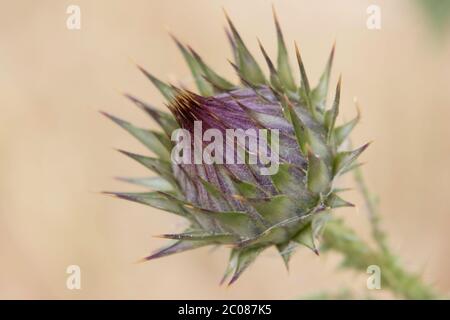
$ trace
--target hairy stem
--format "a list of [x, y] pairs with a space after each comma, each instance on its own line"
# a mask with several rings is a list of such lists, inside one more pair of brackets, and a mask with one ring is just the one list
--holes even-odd
[[353, 170], [355, 180], [357, 184], [358, 188], [364, 199], [365, 205], [366, 206], [370, 223], [371, 223], [372, 235], [375, 241], [379, 247], [385, 254], [389, 254], [390, 251], [386, 242], [386, 236], [385, 232], [381, 229], [380, 224], [380, 216], [378, 210], [378, 205], [376, 196], [370, 193], [364, 178], [361, 168], [358, 167]]
[[431, 288], [422, 282], [419, 276], [410, 273], [403, 268], [392, 253], [387, 243], [385, 233], [380, 226], [380, 216], [378, 210], [377, 201], [375, 195], [371, 194], [365, 182], [362, 171], [359, 167], [354, 169], [354, 177], [360, 192], [364, 199], [372, 229], [372, 235], [377, 245], [377, 249], [372, 249], [363, 241], [358, 237], [354, 231], [347, 227], [339, 220], [331, 221], [324, 230], [323, 239], [323, 246], [325, 250], [333, 250], [341, 253], [344, 257], [343, 266], [366, 272], [367, 268], [371, 265], [375, 265], [379, 267], [381, 272], [381, 286], [389, 289], [398, 296], [408, 299], [432, 299], [438, 297]]
[[430, 287], [422, 283], [421, 279], [416, 275], [410, 273], [405, 270], [392, 255], [386, 253], [381, 250], [375, 250], [371, 248], [354, 233], [354, 231], [347, 227], [339, 220], [329, 222], [323, 233], [323, 246], [325, 250], [333, 250], [341, 253], [344, 257], [343, 266], [366, 272], [368, 266], [373, 265], [380, 267], [381, 273], [381, 287], [390, 289], [395, 295], [408, 299], [430, 299], [437, 298], [437, 296]]

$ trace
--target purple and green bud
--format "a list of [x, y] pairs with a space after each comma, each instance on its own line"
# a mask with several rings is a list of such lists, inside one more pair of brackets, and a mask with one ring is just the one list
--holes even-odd
[[126, 96], [149, 115], [162, 128], [161, 132], [139, 128], [121, 119], [106, 115], [145, 145], [153, 153], [154, 158], [121, 151], [156, 174], [149, 178], [121, 178], [122, 180], [148, 188], [149, 192], [135, 193], [111, 193], [115, 196], [147, 205], [182, 216], [190, 226], [181, 234], [166, 234], [161, 237], [173, 240], [170, 244], [144, 259], [148, 260], [208, 245], [225, 245], [232, 248], [229, 263], [222, 281], [230, 277], [229, 283], [233, 283], [261, 252], [274, 245], [287, 265], [296, 246], [303, 245], [318, 253], [317, 241], [333, 208], [353, 206], [338, 195], [339, 189], [334, 188], [336, 179], [353, 168], [358, 157], [366, 148], [367, 144], [353, 151], [342, 151], [343, 144], [359, 119], [359, 115], [353, 120], [340, 126], [336, 125], [339, 109], [341, 81], [337, 85], [334, 101], [328, 105], [326, 100], [334, 51], [334, 46], [324, 72], [315, 88], [311, 88], [298, 48], [296, 53], [299, 69], [300, 85], [295, 84], [286, 47], [278, 20], [274, 13], [278, 45], [278, 63], [273, 63], [260, 43], [261, 50], [270, 72], [267, 78], [228, 17], [229, 29], [228, 35], [235, 59], [232, 65], [240, 80], [240, 84], [234, 84], [220, 76], [208, 66], [198, 53], [174, 39], [191, 70], [198, 89], [196, 93], [164, 83], [140, 67], [145, 76], [158, 88], [167, 101], [168, 114], [131, 96]]

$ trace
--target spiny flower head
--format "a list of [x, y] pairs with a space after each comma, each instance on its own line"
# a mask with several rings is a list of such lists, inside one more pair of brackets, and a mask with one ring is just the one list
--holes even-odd
[[[147, 205], [179, 215], [188, 221], [189, 227], [182, 233], [161, 235], [173, 242], [144, 259], [149, 260], [192, 249], [212, 245], [224, 245], [231, 248], [230, 260], [222, 282], [229, 277], [232, 284], [263, 250], [274, 245], [287, 265], [294, 250], [300, 244], [318, 252], [316, 241], [324, 227], [332, 209], [352, 205], [340, 197], [334, 183], [337, 178], [354, 167], [356, 158], [365, 150], [367, 144], [353, 151], [341, 151], [343, 143], [359, 120], [359, 116], [340, 126], [335, 126], [339, 108], [341, 80], [337, 84], [334, 100], [328, 108], [326, 100], [334, 51], [333, 47], [327, 65], [316, 87], [311, 89], [297, 45], [296, 53], [300, 77], [300, 86], [296, 85], [289, 63], [288, 54], [279, 23], [274, 13], [278, 45], [278, 58], [275, 66], [260, 43], [260, 49], [270, 71], [267, 78], [244, 43], [236, 28], [228, 17], [229, 30], [227, 34], [234, 56], [232, 65], [240, 79], [240, 84], [234, 84], [219, 75], [191, 48], [174, 39], [191, 70], [198, 89], [198, 93], [164, 83], [142, 68], [140, 69], [165, 97], [170, 113], [163, 112], [132, 96], [126, 96], [158, 123], [163, 132], [139, 128], [114, 116], [106, 115], [134, 136], [152, 151], [155, 158], [121, 151], [154, 172], [156, 176], [149, 178], [124, 178], [123, 180], [149, 188], [150, 192], [136, 193], [111, 193], [115, 196]], [[189, 149], [176, 150], [181, 138], [176, 132], [185, 134], [184, 147], [193, 147], [193, 152]], [[201, 158], [206, 154], [215, 161], [196, 161], [197, 154]], [[268, 173], [267, 166], [275, 165], [276, 170]], [[230, 132], [245, 134], [241, 140]], [[188, 162], [174, 161], [174, 154]], [[204, 139], [209, 131], [209, 139]]]

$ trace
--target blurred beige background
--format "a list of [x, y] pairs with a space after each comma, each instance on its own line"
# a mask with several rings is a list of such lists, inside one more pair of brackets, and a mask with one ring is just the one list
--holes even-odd
[[[201, 249], [142, 264], [133, 263], [164, 243], [152, 235], [180, 230], [180, 220], [174, 216], [140, 205], [99, 195], [100, 190], [133, 190], [132, 186], [115, 181], [113, 176], [147, 175], [146, 170], [112, 149], [119, 148], [145, 153], [140, 143], [97, 113], [101, 108], [145, 127], [154, 124], [117, 92], [130, 92], [162, 108], [162, 97], [136, 69], [131, 61], [138, 62], [165, 80], [189, 82], [189, 71], [167, 33], [167, 28], [196, 48], [211, 65], [230, 78], [237, 79], [226, 61], [231, 55], [223, 30], [225, 7], [259, 60], [263, 61], [256, 42], [257, 35], [274, 58], [276, 50], [271, 4], [275, 3], [290, 49], [294, 39], [299, 41], [311, 80], [316, 81], [324, 65], [333, 41], [337, 39], [337, 52], [332, 81], [336, 82], [339, 73], [343, 74], [342, 118], [350, 119], [355, 113], [352, 97], [357, 96], [362, 106], [363, 121], [354, 134], [356, 144], [371, 140], [375, 142], [363, 157], [367, 163], [364, 169], [371, 189], [379, 194], [384, 225], [390, 236], [389, 241], [409, 269], [423, 274], [424, 279], [445, 294], [450, 293], [450, 168], [450, 89], [450, 39], [433, 37], [421, 13], [412, 1], [375, 1], [347, 0], [343, 1], [203, 0], [133, 0], [9, 1], [1, 0], [0, 21], [0, 298], [56, 298], [60, 299], [103, 298], [165, 299], [170, 298], [250, 298], [290, 299], [326, 290], [336, 292], [343, 287], [348, 287], [363, 295], [367, 294], [365, 275], [336, 269], [340, 257], [332, 254], [318, 257], [305, 249], [294, 255], [289, 274], [273, 249], [268, 251], [230, 288], [218, 286], [228, 255], [228, 250]], [[361, 200], [354, 191], [348, 196], [359, 208], [336, 212], [368, 238], [368, 227]], [[374, 32], [366, 28], [366, 9], [373, 1], [382, 8], [382, 29]], [[71, 291], [66, 288], [66, 267], [73, 264], [80, 265], [82, 272], [82, 289]], [[81, 31], [69, 31], [66, 27], [66, 7], [74, 3], [81, 7]]]

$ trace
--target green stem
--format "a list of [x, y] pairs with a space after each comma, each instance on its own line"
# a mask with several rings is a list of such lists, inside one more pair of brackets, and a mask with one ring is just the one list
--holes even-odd
[[438, 297], [431, 288], [424, 284], [418, 276], [410, 273], [400, 266], [394, 257], [386, 254], [381, 250], [373, 250], [363, 241], [349, 228], [343, 225], [342, 221], [337, 220], [328, 222], [323, 234], [323, 245], [325, 250], [333, 250], [341, 253], [344, 257], [343, 266], [366, 272], [369, 265], [377, 265], [381, 271], [381, 287], [390, 289], [394, 294], [407, 299], [432, 299]]
[[378, 212], [376, 197], [370, 193], [364, 179], [363, 174], [359, 167], [354, 170], [354, 177], [366, 205], [372, 230], [372, 235], [377, 245], [378, 249], [372, 249], [356, 235], [354, 231], [343, 225], [341, 220], [330, 221], [324, 231], [323, 238], [323, 243], [324, 249], [334, 250], [340, 253], [344, 256], [343, 266], [366, 272], [369, 265], [376, 265], [380, 268], [381, 274], [381, 287], [388, 288], [396, 295], [407, 299], [432, 299], [438, 297], [429, 286], [423, 283], [419, 277], [406, 271], [398, 262], [395, 256], [391, 252], [386, 241], [386, 236], [380, 225], [380, 216]]
[[370, 193], [364, 178], [361, 168], [358, 167], [353, 170], [355, 180], [357, 184], [358, 188], [362, 195], [364, 199], [365, 205], [367, 209], [368, 214], [370, 223], [371, 223], [372, 235], [374, 239], [379, 247], [384, 253], [389, 254], [389, 250], [388, 246], [386, 242], [386, 237], [385, 232], [381, 229], [380, 224], [380, 216], [378, 212], [378, 208], [377, 197]]

